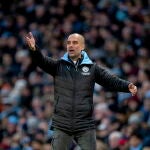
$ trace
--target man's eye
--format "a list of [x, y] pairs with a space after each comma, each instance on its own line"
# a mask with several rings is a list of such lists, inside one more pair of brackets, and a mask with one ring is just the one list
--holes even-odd
[[73, 44], [78, 44], [78, 42], [76, 41], [74, 41]]

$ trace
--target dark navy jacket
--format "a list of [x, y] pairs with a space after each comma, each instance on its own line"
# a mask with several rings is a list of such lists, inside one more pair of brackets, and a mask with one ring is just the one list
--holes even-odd
[[112, 75], [102, 68], [92, 62], [85, 51], [82, 51], [82, 58], [78, 60], [75, 65], [69, 57], [67, 52], [60, 60], [55, 60], [49, 57], [42, 55], [38, 49], [37, 51], [31, 52], [33, 58], [36, 62], [36, 64], [40, 67], [46, 72], [50, 74], [54, 77], [54, 89], [55, 95], [54, 110], [52, 121], [52, 126], [56, 128], [60, 129], [69, 133], [79, 132], [95, 128], [94, 120], [92, 116], [93, 110], [93, 96], [94, 84], [97, 83], [111, 90], [116, 91], [129, 92], [128, 87], [129, 82], [118, 78], [116, 76]]

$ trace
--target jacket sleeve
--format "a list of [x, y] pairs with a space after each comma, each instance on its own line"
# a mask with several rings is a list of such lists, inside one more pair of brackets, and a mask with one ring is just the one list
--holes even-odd
[[45, 56], [41, 53], [37, 46], [36, 45], [36, 50], [34, 51], [30, 50], [30, 54], [33, 61], [35, 65], [39, 66], [42, 70], [52, 75], [53, 76], [55, 76], [57, 68], [58, 62], [59, 61], [51, 58], [52, 57]]
[[97, 65], [95, 65], [95, 79], [96, 83], [97, 83], [111, 91], [125, 92], [129, 92], [128, 86], [130, 82], [127, 81], [119, 78], [117, 76], [113, 75], [103, 68], [102, 68]]

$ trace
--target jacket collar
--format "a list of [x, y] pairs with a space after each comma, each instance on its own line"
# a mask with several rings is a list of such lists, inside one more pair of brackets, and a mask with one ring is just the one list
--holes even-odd
[[[81, 54], [83, 57], [83, 59], [80, 65], [83, 64], [93, 64], [92, 60], [89, 58], [86, 52], [82, 50], [81, 53]], [[61, 57], [61, 60], [63, 60], [71, 63], [71, 60], [69, 58], [68, 53], [65, 53], [63, 57]]]

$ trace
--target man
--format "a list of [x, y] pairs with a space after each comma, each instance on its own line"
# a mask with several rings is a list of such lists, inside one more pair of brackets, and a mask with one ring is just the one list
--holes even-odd
[[120, 141], [122, 137], [122, 133], [118, 131], [114, 131], [112, 132], [111, 132], [108, 138], [108, 139], [110, 150], [119, 150], [119, 141]]
[[130, 92], [135, 95], [137, 91], [137, 87], [131, 83], [123, 80], [111, 75], [105, 70], [92, 62], [85, 51], [85, 40], [83, 36], [79, 34], [75, 33], [70, 35], [69, 36], [66, 42], [67, 52], [60, 60], [55, 60], [46, 56], [42, 55], [36, 46], [35, 40], [31, 32], [25, 37], [26, 42], [30, 49], [32, 57], [36, 62], [38, 66], [42, 68], [46, 72], [50, 74], [54, 77], [54, 84], [55, 98], [54, 111], [52, 121], [52, 126], [54, 129], [54, 134], [52, 142], [52, 149], [57, 150], [67, 150], [73, 138], [83, 150], [96, 150], [96, 141], [95, 126], [94, 121], [92, 117], [93, 107], [93, 91], [95, 82], [111, 90], [115, 91]]

